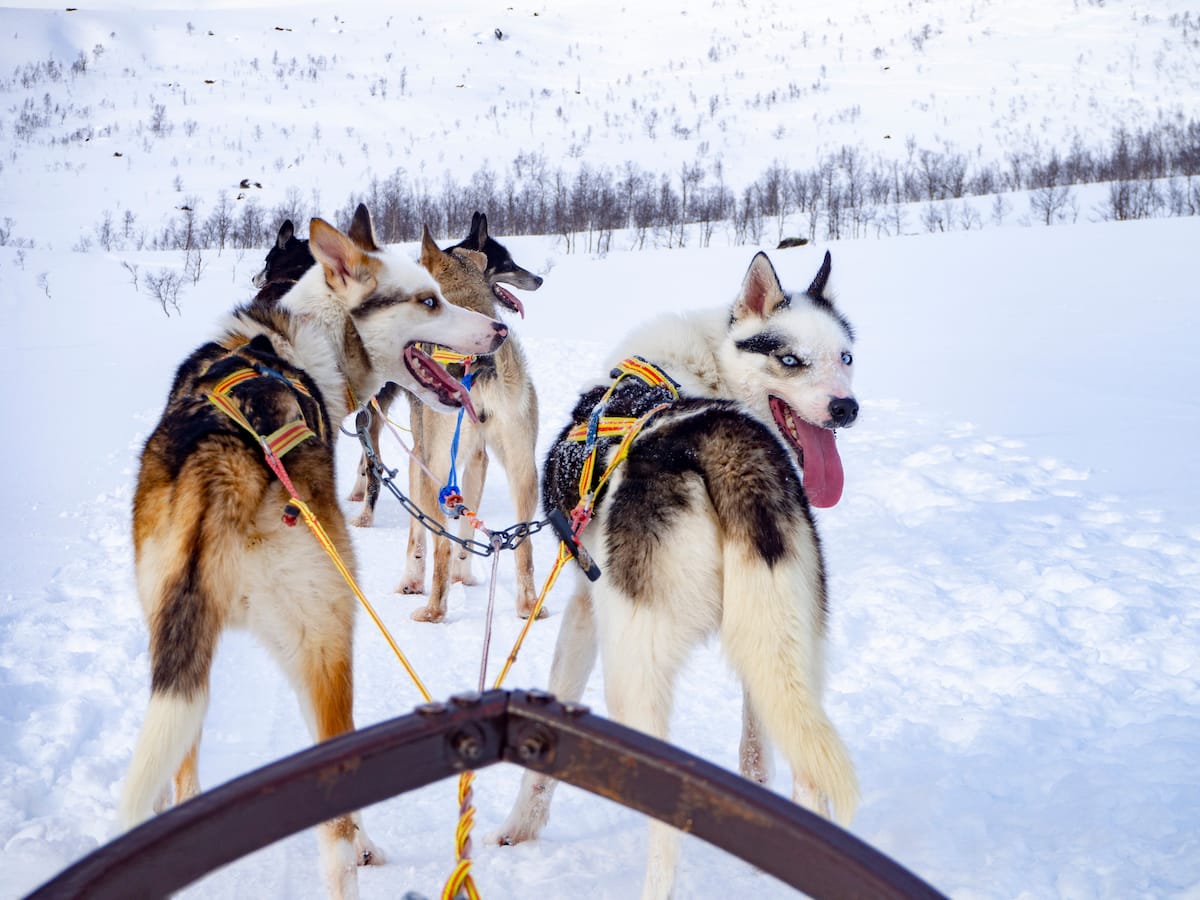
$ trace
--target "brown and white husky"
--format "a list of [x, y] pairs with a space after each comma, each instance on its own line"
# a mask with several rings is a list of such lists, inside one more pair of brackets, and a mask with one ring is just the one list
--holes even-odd
[[[414, 261], [376, 247], [369, 215], [360, 205], [348, 236], [319, 218], [311, 220], [308, 245], [316, 261], [278, 301], [255, 301], [235, 309], [217, 338], [196, 350], [178, 369], [164, 413], [144, 447], [132, 510], [137, 587], [149, 629], [151, 681], [150, 700], [120, 804], [120, 824], [130, 828], [170, 804], [172, 775], [176, 803], [198, 794], [197, 753], [209, 696], [210, 671], [219, 635], [230, 626], [249, 629], [280, 665], [294, 687], [314, 740], [321, 741], [353, 729], [352, 639], [356, 597], [306, 526], [289, 527], [283, 516], [290, 494], [267, 462], [258, 437], [309, 432], [295, 446], [280, 445], [281, 460], [298, 497], [312, 510], [352, 573], [355, 555], [335, 492], [334, 449], [341, 419], [391, 380], [428, 402], [450, 411], [460, 405], [461, 386], [416, 346], [417, 342], [439, 344], [464, 353], [493, 353], [507, 336], [506, 326], [490, 317], [447, 303], [432, 276]], [[354, 812], [321, 825], [319, 834], [325, 881], [333, 898], [357, 897], [356, 866], [383, 861]], [[243, 423], [216, 406], [214, 396], [239, 413]]]

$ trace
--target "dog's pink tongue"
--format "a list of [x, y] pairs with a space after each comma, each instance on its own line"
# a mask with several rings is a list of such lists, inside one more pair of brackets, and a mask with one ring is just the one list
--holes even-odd
[[844, 486], [844, 473], [833, 430], [813, 426], [796, 416], [795, 421], [796, 430], [803, 453], [803, 480], [805, 492], [812, 505], [821, 508], [833, 507], [840, 499]]
[[513, 311], [518, 313], [523, 320], [525, 315], [523, 305], [516, 296], [499, 284], [494, 284], [494, 292], [501, 303]]

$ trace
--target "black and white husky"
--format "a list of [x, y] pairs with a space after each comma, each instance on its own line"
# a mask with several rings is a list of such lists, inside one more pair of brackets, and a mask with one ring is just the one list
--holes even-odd
[[[549, 689], [565, 701], [579, 699], [600, 650], [608, 712], [616, 721], [665, 739], [676, 677], [694, 646], [715, 632], [744, 689], [741, 772], [762, 783], [770, 778], [764, 738], [777, 744], [793, 771], [793, 799], [843, 823], [850, 821], [858, 795], [850, 756], [822, 707], [823, 643], [828, 609], [822, 551], [809, 505], [832, 506], [840, 497], [844, 478], [832, 431], [853, 424], [859, 409], [851, 390], [853, 330], [828, 299], [829, 254], [807, 292], [785, 293], [766, 254], [754, 257], [732, 308], [661, 317], [628, 337], [611, 363], [636, 356], [654, 365], [679, 388], [629, 377], [619, 380], [605, 402], [604, 417], [639, 417], [666, 402], [632, 442], [628, 455], [597, 496], [595, 515], [581, 537], [603, 572], [594, 584], [581, 576], [565, 611], [551, 669]], [[611, 386], [606, 382], [585, 391], [546, 460], [542, 503], [569, 516], [579, 502], [585, 454], [577, 436]], [[502, 844], [535, 838], [547, 820], [554, 781], [528, 771], [509, 819], [495, 837]], [[678, 850], [674, 829], [652, 821], [644, 898], [670, 895]], [[601, 438], [595, 471], [602, 471], [619, 441]]]

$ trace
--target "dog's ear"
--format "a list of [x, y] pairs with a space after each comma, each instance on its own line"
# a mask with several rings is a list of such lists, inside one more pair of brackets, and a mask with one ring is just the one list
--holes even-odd
[[820, 268], [806, 292], [807, 296], [819, 304], [831, 305], [831, 299], [824, 294], [831, 270], [831, 254], [827, 250]]
[[[482, 214], [477, 211], [473, 213], [470, 229], [467, 237], [463, 243], [469, 244], [475, 247], [483, 246], [479, 237], [479, 232], [481, 225]], [[486, 227], [486, 221], [483, 226]]]
[[753, 259], [745, 277], [740, 291], [731, 311], [731, 320], [735, 322], [740, 321], [748, 316], [766, 318], [789, 304], [789, 298], [782, 288], [774, 268], [766, 254], [760, 251]]
[[443, 252], [437, 245], [430, 233], [427, 226], [423, 225], [422, 227], [421, 250], [419, 260], [420, 264], [428, 271], [433, 272], [439, 262]]
[[294, 226], [291, 220], [287, 218], [281, 226], [278, 233], [276, 245], [278, 249], [283, 250], [294, 235]]
[[327, 284], [336, 292], [345, 291], [352, 282], [361, 283], [370, 278], [369, 260], [355, 243], [331, 225], [319, 218], [313, 218], [310, 225], [309, 247], [315, 259], [324, 267]]
[[450, 252], [455, 256], [461, 258], [478, 269], [481, 274], [486, 271], [487, 263], [487, 256], [481, 252], [464, 248], [455, 248]]
[[475, 234], [475, 241], [474, 245], [475, 249], [482, 250], [488, 240], [488, 227], [486, 215], [482, 213], [476, 212], [477, 222], [473, 221], [473, 227], [472, 229]]
[[360, 203], [356, 209], [348, 233], [349, 237], [354, 243], [367, 252], [378, 252], [380, 248], [377, 242], [370, 214], [364, 204]]

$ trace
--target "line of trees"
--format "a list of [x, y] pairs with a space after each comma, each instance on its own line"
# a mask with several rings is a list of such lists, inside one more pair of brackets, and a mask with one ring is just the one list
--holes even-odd
[[[383, 242], [415, 241], [424, 224], [443, 239], [467, 233], [473, 211], [485, 210], [505, 235], [550, 234], [562, 236], [567, 251], [608, 252], [617, 231], [630, 235], [633, 247], [707, 245], [720, 224], [735, 244], [762, 244], [799, 229], [809, 240], [979, 227], [983, 222], [976, 205], [954, 203], [972, 197], [992, 197], [991, 218], [998, 223], [1011, 208], [1002, 193], [1028, 192], [1031, 220], [1050, 224], [1063, 218], [1074, 203], [1072, 189], [1085, 184], [1107, 183], [1107, 199], [1094, 210], [1097, 218], [1117, 220], [1200, 214], [1200, 119], [1141, 130], [1116, 129], [1105, 148], [1088, 147], [1077, 138], [1066, 152], [1033, 145], [992, 164], [974, 160], [953, 148], [919, 149], [910, 138], [903, 160], [886, 160], [846, 145], [811, 169], [794, 169], [775, 161], [752, 183], [736, 189], [726, 183], [721, 162], [684, 164], [675, 173], [655, 172], [629, 160], [616, 168], [583, 164], [568, 171], [535, 152], [517, 156], [502, 175], [485, 165], [462, 184], [447, 173], [439, 185], [411, 178], [402, 168], [372, 181], [331, 216], [337, 225], [347, 227], [358, 202], [368, 204]], [[298, 189], [292, 189], [282, 203], [267, 211], [252, 198], [233, 202], [223, 193], [205, 216], [196, 197], [150, 241], [142, 234], [136, 245], [153, 249], [263, 248], [270, 243], [284, 218], [299, 223], [330, 211], [311, 209]], [[96, 230], [96, 241], [107, 249], [126, 247], [140, 235], [130, 212], [118, 225], [108, 213]]]

